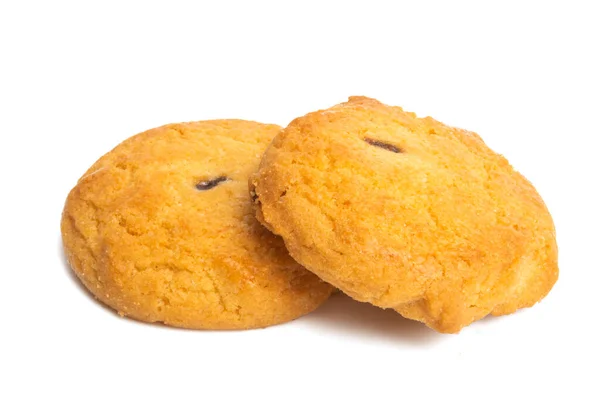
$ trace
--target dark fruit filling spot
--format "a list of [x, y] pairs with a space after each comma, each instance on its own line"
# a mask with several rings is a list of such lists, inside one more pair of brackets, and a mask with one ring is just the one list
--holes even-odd
[[369, 138], [364, 138], [364, 141], [373, 146], [374, 146], [396, 153], [402, 153], [403, 151], [402, 149], [395, 146], [391, 144], [376, 140]]
[[257, 194], [256, 193], [254, 186], [250, 191], [250, 196], [254, 204], [260, 204], [260, 202]]
[[230, 179], [224, 176], [220, 176], [220, 177], [210, 180], [199, 182], [196, 186], [197, 190], [204, 191], [209, 190], [215, 187], [221, 183], [229, 180]]

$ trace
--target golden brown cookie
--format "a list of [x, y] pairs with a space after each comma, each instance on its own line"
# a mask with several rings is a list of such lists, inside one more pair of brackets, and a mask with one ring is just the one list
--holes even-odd
[[292, 256], [311, 271], [357, 300], [396, 310], [405, 317], [420, 321], [441, 332], [453, 333], [488, 314], [503, 315], [534, 304], [549, 292], [558, 277], [557, 252], [553, 222], [544, 203], [532, 185], [509, 165], [505, 158], [489, 149], [477, 134], [442, 124], [431, 118], [418, 118], [413, 114], [366, 97], [351, 97], [348, 102], [296, 119], [276, 137], [263, 156], [258, 172], [250, 179], [250, 190], [256, 204], [258, 219], [275, 233], [282, 236]]
[[263, 327], [292, 320], [313, 310], [326, 300], [332, 288], [295, 262], [288, 254], [280, 238], [272, 234], [256, 221], [248, 195], [247, 182], [249, 175], [258, 165], [260, 155], [281, 127], [240, 120], [217, 120], [168, 125], [145, 132], [128, 139], [96, 162], [79, 181], [67, 198], [61, 225], [65, 252], [74, 272], [96, 297], [122, 314], [145, 322], [160, 322], [178, 327], [204, 329], [241, 329]]

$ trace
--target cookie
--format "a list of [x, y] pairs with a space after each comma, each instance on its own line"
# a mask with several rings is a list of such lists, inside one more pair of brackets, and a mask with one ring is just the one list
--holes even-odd
[[276, 234], [282, 236], [291, 255], [309, 270], [357, 300], [395, 310], [405, 317], [420, 321], [440, 332], [455, 333], [465, 326], [489, 314], [502, 315], [533, 305], [548, 293], [558, 278], [557, 251], [553, 221], [544, 203], [530, 182], [512, 168], [505, 158], [489, 149], [477, 134], [445, 125], [431, 118], [418, 118], [413, 114], [364, 97], [351, 97], [348, 102], [297, 118], [273, 140], [249, 184], [259, 220]]
[[168, 125], [145, 132], [128, 139], [97, 161], [78, 182], [66, 199], [61, 226], [66, 257], [76, 275], [97, 298], [123, 315], [147, 322], [159, 322], [178, 327], [200, 329], [243, 329], [264, 327], [289, 321], [312, 311], [327, 299], [332, 288], [298, 264], [289, 256], [281, 239], [268, 231], [256, 221], [248, 194], [247, 179], [258, 166], [260, 155], [281, 127], [240, 120], [218, 120]]

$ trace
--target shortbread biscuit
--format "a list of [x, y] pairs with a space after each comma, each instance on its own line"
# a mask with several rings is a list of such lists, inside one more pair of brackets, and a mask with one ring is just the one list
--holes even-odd
[[241, 329], [263, 327], [292, 320], [313, 310], [326, 300], [332, 288], [295, 262], [288, 254], [281, 239], [268, 231], [256, 221], [248, 195], [247, 182], [250, 173], [257, 168], [260, 156], [280, 127], [239, 120], [219, 120], [168, 125], [139, 134], [125, 141], [95, 163], [68, 195], [62, 219], [62, 233], [66, 256], [74, 271], [88, 289], [100, 300], [124, 315], [146, 322], [159, 322], [178, 327], [202, 329]]
[[453, 333], [488, 314], [501, 315], [534, 305], [548, 293], [558, 278], [557, 251], [553, 221], [544, 203], [530, 182], [512, 168], [505, 158], [489, 149], [477, 134], [445, 125], [431, 118], [418, 118], [413, 114], [366, 97], [351, 97], [348, 102], [296, 119], [276, 137], [263, 156], [259, 169], [250, 179], [250, 193], [255, 203], [258, 219], [271, 230], [282, 237], [292, 256], [309, 270], [357, 300], [396, 310], [405, 317], [417, 320], [440, 332]]

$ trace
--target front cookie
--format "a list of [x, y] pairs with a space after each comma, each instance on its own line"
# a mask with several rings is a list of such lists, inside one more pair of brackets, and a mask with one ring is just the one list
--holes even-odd
[[129, 138], [95, 163], [68, 196], [61, 224], [66, 255], [75, 273], [95, 296], [124, 315], [148, 322], [161, 322], [178, 327], [204, 329], [241, 329], [263, 327], [288, 321], [312, 311], [328, 298], [332, 288], [299, 265], [289, 256], [280, 238], [270, 233], [255, 220], [247, 191], [247, 179], [258, 164], [260, 156], [280, 127], [239, 120], [218, 120], [168, 125]]
[[274, 139], [263, 157], [258, 171], [250, 180], [251, 193], [255, 200], [258, 219], [275, 233], [282, 236], [291, 255], [308, 269], [354, 298], [386, 308], [393, 308], [406, 317], [420, 321], [441, 332], [455, 332], [490, 313], [496, 315], [507, 314], [536, 303], [550, 291], [558, 276], [557, 251], [553, 222], [542, 200], [532, 185], [501, 156], [490, 150], [477, 134], [447, 126], [430, 118], [418, 118], [413, 114], [366, 97], [351, 97], [348, 102], [296, 119]]

